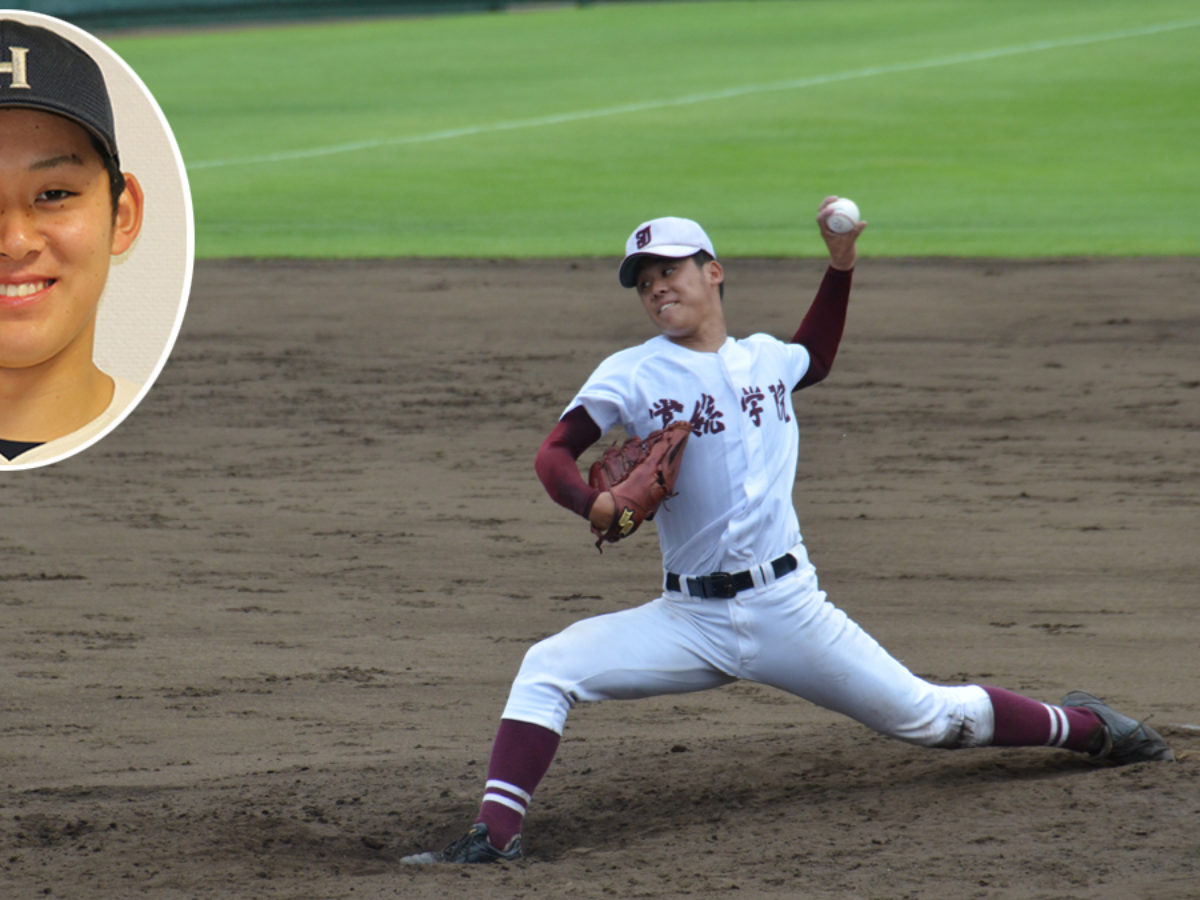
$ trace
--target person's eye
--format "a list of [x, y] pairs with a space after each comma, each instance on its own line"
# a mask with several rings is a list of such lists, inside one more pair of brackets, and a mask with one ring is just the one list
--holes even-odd
[[75, 192], [65, 189], [49, 189], [40, 193], [37, 198], [40, 202], [49, 203], [59, 203], [69, 199], [74, 196], [76, 196]]

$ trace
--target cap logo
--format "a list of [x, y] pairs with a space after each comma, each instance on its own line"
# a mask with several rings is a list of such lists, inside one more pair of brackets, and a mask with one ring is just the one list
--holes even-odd
[[27, 70], [26, 57], [29, 51], [27, 47], [9, 46], [9, 50], [11, 57], [11, 62], [0, 62], [0, 74], [8, 74], [10, 78], [10, 89], [31, 89], [27, 79]]
[[649, 226], [638, 231], [635, 238], [637, 248], [641, 249], [648, 245], [652, 239], [651, 229]]

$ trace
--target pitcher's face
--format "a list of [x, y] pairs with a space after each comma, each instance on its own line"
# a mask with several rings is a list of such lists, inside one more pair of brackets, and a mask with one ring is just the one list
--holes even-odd
[[41, 110], [0, 109], [0, 368], [22, 368], [41, 364], [81, 341], [91, 342], [98, 303], [107, 278], [112, 256], [130, 247], [140, 225], [140, 188], [135, 184], [122, 195], [114, 214], [108, 175], [86, 129], [67, 119]]

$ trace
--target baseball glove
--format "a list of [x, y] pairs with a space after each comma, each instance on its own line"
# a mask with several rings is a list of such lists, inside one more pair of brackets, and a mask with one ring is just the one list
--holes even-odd
[[602, 551], [603, 542], [616, 542], [632, 534], [644, 520], [650, 519], [663, 501], [674, 495], [674, 489], [687, 439], [692, 434], [689, 422], [676, 422], [643, 438], [632, 437], [622, 444], [610, 447], [590, 468], [589, 483], [592, 487], [611, 492], [616, 503], [616, 512], [612, 524], [604, 533], [593, 525], [592, 532], [597, 537], [596, 546]]

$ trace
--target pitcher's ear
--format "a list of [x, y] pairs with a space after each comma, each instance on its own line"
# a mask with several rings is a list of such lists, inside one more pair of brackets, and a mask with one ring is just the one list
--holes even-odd
[[140, 185], [135, 176], [125, 172], [125, 187], [118, 199], [114, 225], [111, 253], [116, 256], [124, 253], [131, 247], [139, 234], [142, 225], [144, 209], [144, 194]]

